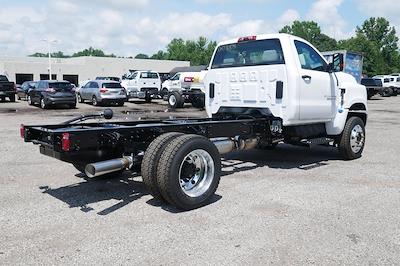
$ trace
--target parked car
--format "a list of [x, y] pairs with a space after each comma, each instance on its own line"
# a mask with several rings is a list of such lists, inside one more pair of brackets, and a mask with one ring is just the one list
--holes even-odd
[[37, 84], [37, 81], [26, 81], [18, 88], [17, 89], [17, 96], [18, 100], [25, 99], [23, 100], [27, 100], [27, 95], [29, 90], [34, 89]]
[[16, 86], [14, 82], [9, 82], [8, 78], [4, 75], [0, 75], [0, 99], [1, 101], [5, 101], [6, 97], [12, 102], [15, 102], [16, 88]]
[[87, 84], [80, 88], [77, 94], [78, 101], [82, 103], [86, 101], [89, 101], [95, 106], [102, 104], [116, 104], [123, 107], [125, 101], [127, 100], [127, 96], [126, 91], [121, 85], [121, 83], [115, 81], [107, 80], [94, 80], [87, 83]]
[[161, 86], [161, 82], [160, 77], [158, 73], [153, 71], [136, 71], [124, 76], [124, 78], [121, 83], [123, 87], [127, 90], [128, 98], [134, 98], [145, 99], [146, 102], [151, 102], [152, 99], [158, 97], [160, 88]]
[[67, 81], [43, 80], [39, 81], [35, 87], [28, 91], [28, 104], [30, 105], [39, 104], [42, 109], [45, 109], [51, 106], [63, 105], [67, 105], [71, 108], [76, 108], [76, 97], [75, 92], [71, 83]]

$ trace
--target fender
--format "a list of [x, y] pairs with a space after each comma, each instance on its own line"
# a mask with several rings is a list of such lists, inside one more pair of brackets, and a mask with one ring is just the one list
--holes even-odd
[[[367, 114], [367, 92], [366, 87], [357, 83], [354, 77], [348, 74], [339, 72], [340, 73], [336, 73], [339, 81], [339, 87], [337, 101], [337, 111], [333, 120], [326, 123], [326, 130], [328, 135], [340, 135], [343, 130], [348, 117], [351, 112], [351, 108], [356, 104], [361, 104], [365, 106], [365, 110], [357, 110], [357, 112], [361, 112], [365, 113], [365, 118]], [[343, 107], [341, 104], [341, 89], [345, 89], [345, 92], [343, 102]]]

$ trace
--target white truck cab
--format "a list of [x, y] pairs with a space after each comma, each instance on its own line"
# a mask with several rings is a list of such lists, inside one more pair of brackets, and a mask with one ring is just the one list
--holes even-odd
[[160, 77], [158, 72], [152, 71], [135, 71], [125, 76], [122, 81], [121, 84], [127, 91], [128, 98], [137, 98], [144, 99], [149, 102], [158, 95], [161, 86], [161, 82]]
[[168, 92], [179, 91], [184, 90], [182, 89], [199, 88], [205, 87], [203, 85], [203, 81], [204, 77], [207, 72], [208, 71], [203, 70], [199, 72], [179, 72], [177, 73], [169, 79], [164, 81], [162, 84], [162, 91], [161, 89], [162, 94], [167, 94]]
[[318, 50], [310, 43], [300, 38], [286, 34], [263, 35], [243, 37], [226, 41], [219, 43], [214, 53], [205, 78], [205, 107], [209, 117], [219, 117], [231, 114], [240, 114], [248, 116], [272, 116], [282, 118], [282, 131], [287, 133], [284, 139], [291, 143], [296, 140], [324, 137], [340, 138], [343, 134], [346, 124], [350, 117], [358, 118], [357, 123], [362, 124], [357, 127], [354, 136], [357, 140], [353, 146], [359, 146], [356, 153], [360, 151], [365, 137], [364, 126], [367, 119], [367, 96], [365, 87], [357, 83], [354, 77], [342, 72], [334, 73], [334, 65], [343, 63], [338, 61], [340, 57], [334, 58], [333, 63], [329, 64]]

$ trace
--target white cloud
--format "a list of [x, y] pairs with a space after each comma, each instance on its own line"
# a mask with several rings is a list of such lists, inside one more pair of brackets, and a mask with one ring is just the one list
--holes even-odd
[[353, 32], [345, 32], [346, 21], [344, 19], [339, 13], [339, 8], [343, 1], [344, 0], [317, 0], [312, 6], [307, 16], [307, 19], [315, 21], [321, 25], [322, 31], [326, 33], [332, 37], [338, 39], [343, 39], [349, 37]]
[[267, 23], [263, 20], [247, 20], [232, 26], [228, 28], [227, 33], [232, 37], [236, 37], [246, 35], [253, 35], [263, 33], [267, 33], [264, 31], [268, 30], [268, 28]]
[[292, 9], [287, 9], [278, 19], [278, 23], [281, 25], [278, 25], [282, 27], [288, 25], [289, 25], [293, 23], [293, 21], [298, 20], [300, 19], [300, 15], [296, 10]]

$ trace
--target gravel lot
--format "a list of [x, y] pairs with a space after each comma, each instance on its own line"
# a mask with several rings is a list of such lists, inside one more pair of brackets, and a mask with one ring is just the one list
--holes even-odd
[[[190, 212], [181, 212], [153, 200], [141, 183], [141, 178], [125, 173], [124, 178], [109, 180], [84, 180], [71, 165], [40, 154], [37, 146], [22, 141], [18, 132], [20, 124], [49, 123], [60, 122], [80, 113], [89, 113], [100, 109], [87, 104], [79, 104], [75, 110], [42, 110], [36, 107], [29, 107], [26, 102], [0, 103], [0, 265], [72, 264], [79, 265], [123, 265], [251, 265], [282, 264], [293, 265], [306, 264], [329, 265], [400, 265], [400, 176], [398, 166], [400, 159], [400, 97], [379, 98], [369, 101], [369, 119], [367, 127], [367, 142], [363, 158], [353, 161], [341, 161], [335, 149], [322, 147], [306, 148], [281, 145], [274, 151], [250, 151], [231, 154], [223, 162], [223, 176], [216, 196], [210, 205]], [[128, 103], [122, 108], [114, 107], [117, 119], [130, 119], [177, 116], [184, 117], [205, 116], [204, 112], [189, 108], [170, 113], [162, 101], [151, 104]]]

